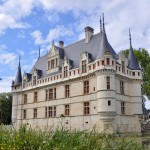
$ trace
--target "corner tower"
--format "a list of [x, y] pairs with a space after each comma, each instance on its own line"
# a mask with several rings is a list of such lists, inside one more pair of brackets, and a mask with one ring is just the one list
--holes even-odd
[[[21, 108], [18, 108], [22, 106], [18, 105], [22, 103], [21, 102], [22, 96], [20, 92], [22, 89], [22, 78], [21, 69], [20, 60], [21, 56], [19, 56], [19, 61], [17, 73], [15, 79], [15, 81], [12, 81], [12, 91], [13, 95], [12, 106], [12, 122], [15, 127], [17, 126], [17, 119], [20, 119], [21, 118]], [[18, 112], [19, 110], [20, 112]]]
[[[103, 68], [97, 71], [97, 102], [98, 106], [97, 111], [99, 115], [100, 123], [101, 121], [103, 125], [102, 127], [102, 131], [106, 130], [107, 128], [107, 132], [112, 133], [113, 133], [113, 122], [115, 118], [116, 112], [116, 94], [115, 89], [116, 91], [115, 80], [115, 76], [116, 72], [114, 68], [116, 60], [117, 60], [117, 55], [116, 53], [108, 42], [106, 33], [105, 29], [104, 18], [104, 14], [103, 16], [103, 27], [101, 30], [101, 25], [100, 26], [101, 38], [99, 50], [97, 58], [98, 62], [100, 60], [102, 63]], [[101, 19], [100, 22], [101, 23]]]

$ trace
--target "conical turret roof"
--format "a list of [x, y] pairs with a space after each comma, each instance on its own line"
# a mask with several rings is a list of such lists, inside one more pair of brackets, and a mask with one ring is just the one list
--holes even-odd
[[134, 53], [132, 46], [131, 37], [130, 28], [129, 30], [129, 34], [130, 46], [129, 50], [128, 63], [128, 67], [131, 69], [136, 70], [140, 70], [140, 68], [137, 61], [135, 56]]
[[[113, 57], [113, 58], [117, 59], [118, 57], [116, 53], [112, 47], [109, 43], [107, 39], [107, 36], [105, 31], [104, 18], [104, 14], [103, 16], [103, 32], [101, 29], [100, 34], [100, 47], [99, 52], [97, 58], [98, 59], [104, 58], [104, 56], [106, 53], [110, 53]], [[100, 28], [102, 29], [101, 25]], [[101, 24], [101, 21], [100, 22]]]
[[19, 58], [19, 62], [18, 69], [15, 80], [14, 85], [17, 86], [15, 85], [20, 85], [22, 82], [22, 78], [21, 69], [20, 60], [20, 56]]

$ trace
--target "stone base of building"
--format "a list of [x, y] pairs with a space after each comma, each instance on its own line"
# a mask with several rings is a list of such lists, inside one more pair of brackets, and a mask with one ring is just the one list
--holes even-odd
[[41, 119], [35, 119], [17, 120], [17, 122], [13, 124], [16, 129], [20, 127], [23, 124], [27, 124], [33, 128], [35, 128], [37, 127], [43, 130], [48, 130], [46, 129], [54, 130], [58, 128], [61, 128], [69, 130], [78, 130], [82, 131], [85, 130], [90, 131], [94, 130], [100, 133], [102, 132], [110, 134], [121, 135], [123, 135], [121, 136], [132, 134], [141, 136], [141, 124], [137, 116], [115, 116], [114, 120], [105, 120], [105, 121], [98, 119], [100, 118], [99, 115], [94, 115], [96, 116], [88, 116], [70, 117], [53, 118]]

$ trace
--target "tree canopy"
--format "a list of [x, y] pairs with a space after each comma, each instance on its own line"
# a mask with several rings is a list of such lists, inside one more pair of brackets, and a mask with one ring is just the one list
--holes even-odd
[[12, 93], [0, 93], [0, 124], [10, 124], [11, 123], [11, 119], [12, 105]]
[[[137, 51], [135, 48], [134, 53], [141, 67], [143, 76], [143, 81], [142, 90], [143, 94], [145, 94], [150, 100], [150, 55], [147, 50], [143, 48], [139, 48]], [[127, 50], [123, 50], [124, 53], [127, 58], [129, 53], [129, 52], [128, 48]]]

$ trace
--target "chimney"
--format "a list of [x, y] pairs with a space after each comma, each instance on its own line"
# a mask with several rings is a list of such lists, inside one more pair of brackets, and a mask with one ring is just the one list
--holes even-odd
[[85, 43], [89, 43], [90, 40], [93, 35], [94, 31], [94, 29], [88, 26], [86, 27], [85, 28]]
[[63, 41], [59, 41], [59, 47], [62, 48], [64, 47], [64, 42]]

